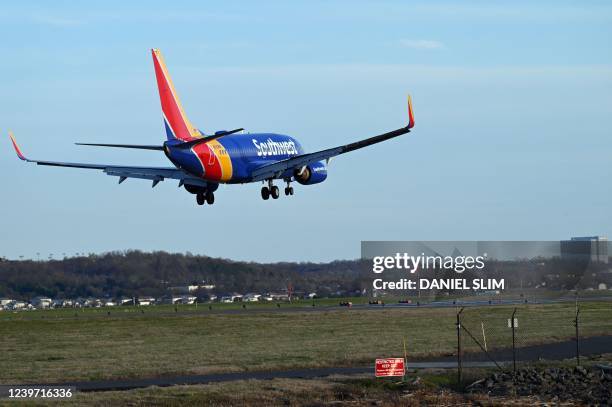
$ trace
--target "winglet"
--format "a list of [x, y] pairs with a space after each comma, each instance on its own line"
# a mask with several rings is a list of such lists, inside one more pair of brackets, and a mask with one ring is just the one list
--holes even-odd
[[414, 118], [411, 96], [409, 94], [408, 96], [408, 111], [409, 121], [407, 127], [409, 129], [413, 128], [415, 123]]
[[21, 160], [28, 161], [27, 159], [22, 153], [16, 141], [12, 132], [13, 131], [9, 131], [9, 136], [13, 145], [14, 149], [15, 149], [16, 153]]

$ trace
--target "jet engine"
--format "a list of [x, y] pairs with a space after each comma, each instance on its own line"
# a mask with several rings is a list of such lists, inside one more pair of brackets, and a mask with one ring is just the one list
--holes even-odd
[[327, 169], [325, 163], [321, 161], [295, 170], [294, 175], [295, 180], [300, 184], [305, 185], [310, 185], [319, 183], [324, 181], [327, 177]]

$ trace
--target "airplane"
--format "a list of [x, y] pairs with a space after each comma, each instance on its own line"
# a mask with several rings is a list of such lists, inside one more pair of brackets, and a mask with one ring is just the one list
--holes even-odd
[[410, 132], [414, 125], [414, 118], [410, 96], [408, 96], [408, 123], [405, 127], [355, 142], [307, 154], [297, 139], [287, 135], [272, 133], [245, 133], [243, 128], [217, 131], [213, 134], [206, 134], [192, 125], [184, 111], [161, 53], [158, 49], [151, 49], [167, 140], [161, 145], [109, 144], [103, 143], [74, 143], [78, 145], [162, 151], [174, 167], [145, 167], [32, 160], [25, 157], [18, 145], [13, 134], [9, 130], [9, 136], [17, 155], [21, 160], [42, 165], [101, 170], [107, 175], [119, 177], [119, 184], [130, 178], [152, 180], [152, 187], [167, 179], [179, 180], [178, 186], [195, 195], [197, 205], [214, 204], [215, 193], [221, 183], [236, 184], [262, 182], [261, 196], [264, 200], [280, 198], [280, 191], [274, 180], [281, 180], [287, 183], [283, 193], [288, 196], [294, 194], [293, 181], [303, 185], [317, 184], [326, 180], [329, 161], [333, 157], [391, 139]]

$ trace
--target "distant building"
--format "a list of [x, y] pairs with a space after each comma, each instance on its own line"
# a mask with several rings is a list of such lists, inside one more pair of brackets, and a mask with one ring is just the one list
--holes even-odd
[[170, 296], [166, 296], [161, 299], [161, 302], [167, 304], [174, 304], [181, 303], [182, 299], [182, 296], [178, 295], [168, 295]]
[[608, 263], [609, 254], [608, 253], [608, 240], [606, 237], [594, 236], [590, 236], [586, 237], [573, 237], [569, 240], [561, 241], [561, 257], [564, 259], [572, 259], [603, 263]]
[[175, 293], [190, 293], [198, 290], [201, 287], [198, 285], [186, 285], [184, 286], [178, 286], [168, 287], [168, 290]]
[[266, 296], [272, 298], [272, 300], [279, 301], [288, 301], [290, 300], [290, 296], [289, 293], [270, 293]]
[[50, 305], [51, 307], [55, 308], [59, 308], [72, 307], [73, 305], [73, 301], [69, 299], [54, 299]]
[[217, 295], [213, 294], [203, 294], [205, 295], [200, 295], [198, 298], [198, 302], [213, 302], [217, 300], [218, 299]]
[[244, 296], [238, 293], [234, 293], [232, 294], [227, 294], [222, 296], [220, 301], [224, 303], [240, 302], [243, 301]]
[[260, 300], [261, 296], [260, 294], [248, 293], [242, 297], [242, 301], [245, 302], [256, 302]]
[[0, 298], [0, 305], [5, 306], [13, 302], [15, 300], [8, 298]]
[[151, 297], [139, 297], [138, 300], [138, 305], [142, 306], [146, 306], [153, 305], [155, 302], [155, 298]]
[[197, 297], [189, 295], [183, 295], [180, 300], [181, 305], [182, 304], [186, 304], [190, 305], [195, 303], [197, 299]]
[[31, 304], [35, 307], [40, 309], [49, 308], [50, 308], [53, 302], [54, 301], [50, 298], [41, 296], [37, 296], [39, 297], [36, 297], [31, 300]]
[[119, 305], [134, 305], [135, 301], [135, 299], [133, 298], [123, 297], [119, 299], [118, 298], [117, 303]]

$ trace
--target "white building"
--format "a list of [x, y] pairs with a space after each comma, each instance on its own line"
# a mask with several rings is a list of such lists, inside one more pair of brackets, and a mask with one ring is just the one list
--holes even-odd
[[198, 290], [201, 287], [198, 285], [187, 285], [183, 286], [178, 286], [168, 287], [168, 290], [172, 292], [179, 293], [190, 293]]
[[269, 293], [267, 296], [272, 298], [272, 300], [281, 301], [286, 301], [290, 300], [290, 297], [288, 293]]
[[31, 300], [31, 304], [35, 307], [41, 309], [50, 308], [53, 302], [54, 301], [50, 298], [41, 296], [37, 296]]
[[167, 304], [174, 304], [181, 303], [182, 299], [182, 296], [178, 295], [170, 295], [168, 296], [164, 297], [160, 300], [164, 303]]
[[197, 299], [197, 297], [189, 295], [185, 295], [181, 297], [181, 304], [185, 304], [189, 305], [194, 304]]
[[138, 305], [142, 306], [146, 306], [153, 305], [155, 302], [155, 298], [151, 297], [139, 297], [138, 300]]
[[134, 305], [135, 301], [135, 299], [133, 298], [123, 297], [118, 300], [117, 299], [117, 304], [120, 305]]
[[260, 300], [261, 296], [260, 294], [250, 293], [243, 295], [242, 300], [244, 302], [257, 302]]
[[13, 302], [15, 300], [8, 298], [0, 298], [0, 305], [5, 306]]

